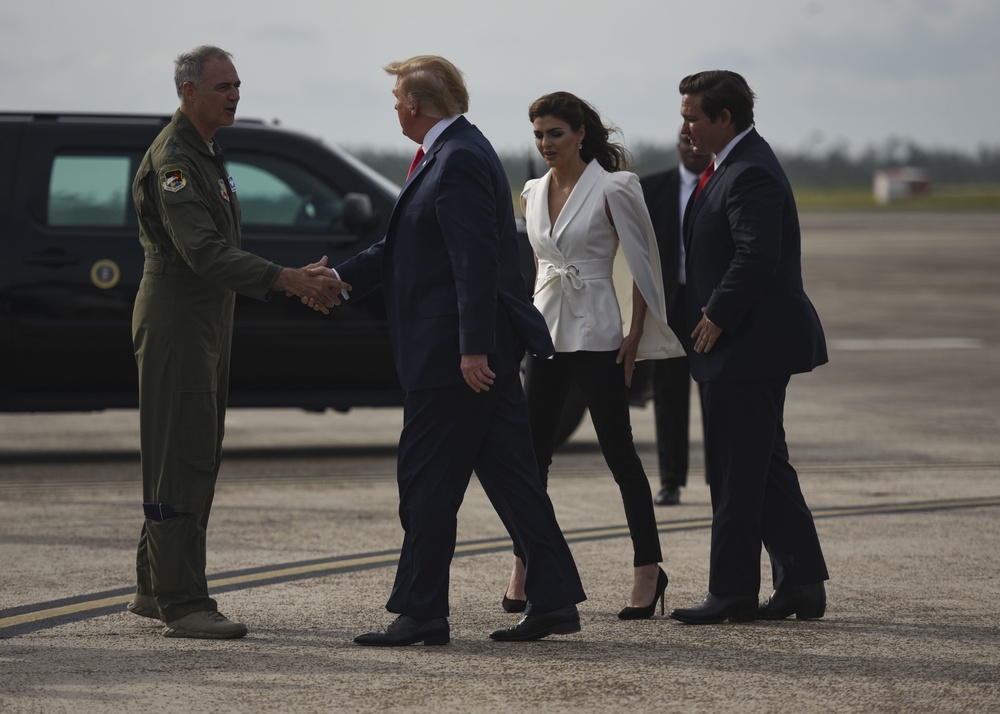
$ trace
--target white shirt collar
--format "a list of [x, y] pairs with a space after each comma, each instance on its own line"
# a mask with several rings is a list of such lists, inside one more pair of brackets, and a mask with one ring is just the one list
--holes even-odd
[[429, 129], [424, 138], [422, 146], [426, 155], [434, 143], [447, 128], [462, 115], [455, 115], [453, 116], [439, 120], [434, 126]]
[[714, 160], [715, 167], [717, 170], [731, 151], [733, 147], [753, 129], [755, 125], [752, 125], [745, 130], [734, 137], [716, 156]]

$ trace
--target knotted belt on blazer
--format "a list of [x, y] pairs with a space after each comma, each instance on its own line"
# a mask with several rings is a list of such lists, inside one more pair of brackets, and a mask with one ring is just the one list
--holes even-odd
[[558, 280], [562, 291], [569, 303], [571, 310], [576, 317], [583, 317], [585, 313], [581, 307], [576, 296], [586, 287], [585, 281], [599, 279], [611, 279], [613, 274], [614, 258], [607, 258], [572, 262], [560, 265], [542, 259], [538, 262], [541, 281], [532, 297], [536, 296]]

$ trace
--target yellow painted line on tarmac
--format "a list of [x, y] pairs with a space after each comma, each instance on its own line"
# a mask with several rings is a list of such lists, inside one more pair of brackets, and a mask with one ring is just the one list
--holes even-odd
[[[257, 583], [272, 583], [277, 580], [307, 577], [313, 573], [327, 575], [346, 572], [368, 567], [391, 566], [398, 561], [398, 553], [394, 551], [346, 558], [334, 558], [306, 564], [257, 569], [253, 572], [209, 579], [208, 586], [214, 589], [248, 586]], [[881, 515], [967, 508], [1000, 506], [1000, 497], [985, 497], [900, 503], [872, 504], [842, 507], [815, 508], [812, 512], [815, 519], [870, 515]], [[0, 618], [0, 632], [28, 624], [51, 621], [53, 626], [58, 624], [61, 618], [95, 612], [125, 604], [133, 597], [131, 593], [82, 600], [76, 603], [50, 607]], [[572, 530], [564, 533], [568, 542], [579, 542], [629, 536], [628, 526]], [[456, 544], [456, 554], [482, 554], [512, 547], [508, 536]], [[700, 529], [711, 527], [711, 517], [659, 522], [658, 531], [665, 532]]]
[[97, 610], [107, 607], [126, 604], [133, 596], [129, 595], [108, 597], [95, 600], [90, 600], [70, 605], [49, 608], [42, 610], [4, 618], [0, 619], [0, 633], [5, 629], [20, 625], [43, 620], [54, 619], [91, 610]]
[[948, 510], [977, 507], [987, 507], [1000, 505], [1000, 497], [986, 497], [982, 498], [950, 499], [904, 503], [873, 504], [843, 507], [812, 508], [814, 518], [826, 518], [856, 515], [871, 515], [919, 512], [934, 510]]
[[284, 567], [277, 566], [263, 571], [257, 571], [248, 574], [208, 580], [208, 586], [217, 588], [250, 583], [265, 580], [270, 580], [294, 577], [323, 571], [328, 573], [340, 571], [351, 571], [363, 566], [384, 565], [394, 564], [398, 559], [398, 553], [383, 554], [338, 560], [323, 561], [300, 566]]

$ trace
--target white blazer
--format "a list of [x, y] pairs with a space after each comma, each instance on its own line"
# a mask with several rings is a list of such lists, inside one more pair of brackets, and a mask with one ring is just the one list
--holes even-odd
[[[546, 320], [557, 352], [619, 350], [631, 318], [632, 286], [634, 280], [648, 306], [638, 352], [638, 359], [657, 359], [682, 356], [685, 350], [667, 324], [662, 274], [655, 236], [637, 175], [627, 172], [607, 173], [596, 160], [590, 162], [569, 196], [554, 225], [549, 220], [548, 193], [551, 170], [542, 177], [527, 182], [522, 193], [528, 237], [539, 263], [533, 301]], [[610, 208], [613, 224], [608, 218], [605, 206]]]

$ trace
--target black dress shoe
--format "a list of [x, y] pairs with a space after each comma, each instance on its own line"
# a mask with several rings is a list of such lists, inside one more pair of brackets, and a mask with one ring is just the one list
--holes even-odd
[[502, 599], [502, 608], [509, 613], [517, 613], [524, 612], [526, 608], [527, 602], [526, 600], [507, 598], [506, 591]]
[[417, 620], [401, 614], [397, 619], [383, 630], [361, 634], [354, 638], [354, 642], [360, 645], [371, 646], [403, 646], [422, 642], [426, 645], [444, 645], [450, 642], [450, 631], [449, 624], [446, 618], [437, 618], [426, 620]]
[[671, 618], [687, 624], [716, 624], [728, 620], [735, 622], [750, 622], [757, 619], [757, 603], [756, 596], [750, 595], [739, 595], [719, 596], [709, 593], [700, 605], [692, 608], [675, 609], [669, 614]]
[[570, 605], [553, 611], [537, 615], [533, 614], [526, 615], [516, 626], [498, 629], [494, 631], [489, 635], [491, 639], [499, 641], [526, 641], [540, 639], [553, 634], [564, 634], [577, 632], [581, 629], [579, 614], [575, 605]]
[[810, 584], [775, 590], [758, 608], [757, 619], [768, 620], [777, 620], [784, 619], [793, 614], [800, 620], [822, 618], [825, 613], [826, 605], [826, 596], [824, 582]]
[[665, 486], [658, 492], [654, 498], [654, 505], [678, 505], [680, 502], [680, 489], [676, 486]]

